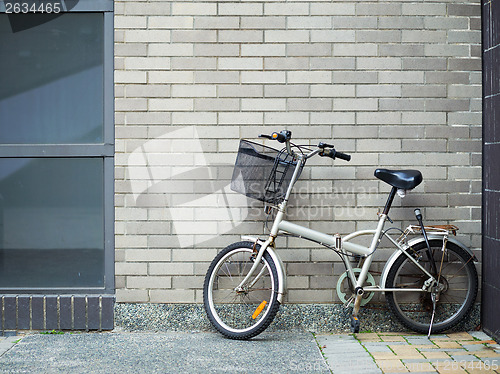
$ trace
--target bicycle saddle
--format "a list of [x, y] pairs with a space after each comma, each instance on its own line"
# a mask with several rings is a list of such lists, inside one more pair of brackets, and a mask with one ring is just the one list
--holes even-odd
[[401, 189], [410, 190], [416, 187], [422, 182], [423, 178], [421, 172], [417, 170], [396, 170], [380, 169], [376, 169], [374, 173], [375, 177], [385, 182], [394, 187]]

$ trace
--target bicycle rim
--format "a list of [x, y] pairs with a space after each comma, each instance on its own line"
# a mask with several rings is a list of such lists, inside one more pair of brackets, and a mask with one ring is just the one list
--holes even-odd
[[[471, 309], [477, 293], [477, 274], [472, 260], [466, 252], [449, 242], [446, 251], [442, 252], [442, 240], [434, 240], [430, 243], [437, 269], [441, 269], [439, 280], [441, 289], [434, 316], [432, 332], [440, 332], [449, 329], [461, 321]], [[386, 296], [387, 302], [398, 319], [406, 326], [415, 331], [424, 333], [428, 332], [433, 312], [433, 305], [430, 292], [400, 292], [388, 292]], [[409, 259], [405, 256], [401, 256], [395, 263], [388, 274], [387, 288], [421, 288], [428, 277]], [[421, 266], [431, 273], [431, 267], [427, 257], [425, 242], [414, 247], [411, 253]]]
[[261, 332], [272, 320], [277, 311], [275, 307], [277, 291], [277, 279], [275, 266], [269, 255], [265, 254], [250, 279], [240, 292], [235, 290], [243, 280], [253, 265], [256, 256], [251, 247], [241, 245], [236, 248], [229, 248], [223, 252], [213, 268], [207, 275], [207, 283], [205, 289], [206, 307], [216, 328], [227, 336], [234, 338], [248, 338]]

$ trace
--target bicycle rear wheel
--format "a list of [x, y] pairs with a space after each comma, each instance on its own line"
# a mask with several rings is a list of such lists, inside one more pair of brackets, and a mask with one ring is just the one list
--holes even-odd
[[[433, 322], [432, 334], [450, 329], [464, 319], [470, 311], [474, 303], [477, 294], [478, 282], [477, 275], [472, 256], [454, 243], [448, 242], [444, 254], [442, 250], [443, 240], [430, 240], [431, 249], [438, 271], [441, 269], [438, 286], [440, 290]], [[414, 331], [422, 333], [428, 333], [433, 311], [433, 304], [430, 292], [394, 291], [396, 292], [386, 292], [386, 300], [392, 312], [402, 324]], [[386, 288], [421, 288], [429, 277], [406, 256], [402, 255], [395, 262], [389, 271], [386, 283]], [[427, 256], [425, 242], [420, 242], [408, 250], [412, 257], [424, 268], [432, 274], [430, 263]]]
[[[278, 279], [276, 267], [270, 255], [266, 252], [249, 281], [238, 292], [236, 289], [246, 276], [253, 265], [257, 254], [253, 249], [255, 244], [251, 242], [239, 242], [230, 245], [220, 252], [212, 262], [206, 274], [204, 285], [204, 306], [208, 317], [213, 326], [222, 334], [232, 339], [248, 339], [259, 334], [267, 328], [274, 318], [279, 308], [278, 293]], [[256, 252], [260, 249], [260, 245], [256, 245]]]

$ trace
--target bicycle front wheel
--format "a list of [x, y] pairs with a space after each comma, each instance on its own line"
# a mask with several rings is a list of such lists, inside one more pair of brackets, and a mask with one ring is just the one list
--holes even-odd
[[213, 326], [222, 334], [232, 339], [248, 339], [259, 334], [267, 328], [274, 318], [279, 308], [278, 293], [278, 279], [276, 267], [269, 253], [265, 253], [253, 274], [246, 283], [239, 287], [242, 282], [254, 264], [260, 246], [257, 245], [254, 252], [254, 242], [239, 242], [230, 245], [220, 252], [212, 262], [206, 274], [204, 285], [204, 306], [208, 317]]
[[[445, 251], [442, 252], [443, 240], [430, 240], [431, 249], [438, 272], [438, 298], [433, 323], [432, 333], [438, 333], [450, 329], [465, 318], [473, 306], [477, 294], [478, 282], [476, 269], [471, 255], [454, 243], [448, 242]], [[411, 291], [404, 291], [405, 288], [421, 288], [429, 277], [412, 261], [406, 256], [402, 254], [395, 262], [389, 271], [386, 283], [386, 288], [398, 288], [402, 291], [386, 292], [386, 300], [392, 312], [402, 324], [412, 330], [422, 333], [428, 333], [433, 312], [433, 303], [430, 292], [424, 291], [419, 292]], [[431, 266], [426, 252], [427, 247], [424, 241], [408, 249], [408, 253], [424, 268], [432, 275]]]

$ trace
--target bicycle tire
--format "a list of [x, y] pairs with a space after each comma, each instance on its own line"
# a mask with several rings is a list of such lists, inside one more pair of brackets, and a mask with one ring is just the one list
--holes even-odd
[[[471, 255], [454, 243], [448, 242], [444, 255], [442, 251], [443, 241], [439, 239], [429, 240], [438, 271], [441, 267], [441, 260], [443, 259], [440, 282], [443, 288], [437, 303], [433, 326], [431, 333], [438, 333], [452, 328], [462, 321], [468, 314], [472, 308], [477, 295], [478, 285], [478, 278], [476, 269]], [[429, 330], [433, 306], [430, 292], [423, 291], [421, 292], [386, 292], [386, 300], [390, 309], [397, 319], [405, 326], [414, 331], [427, 334]], [[420, 288], [429, 277], [406, 256], [402, 255], [394, 263], [389, 271], [386, 283], [386, 288], [402, 288], [406, 285], [410, 288]], [[421, 242], [409, 249], [409, 253], [428, 271], [432, 273], [426, 252], [427, 247], [425, 242]]]
[[[275, 317], [280, 305], [277, 298], [279, 285], [276, 266], [269, 253], [265, 252], [262, 258], [261, 263], [250, 280], [244, 291], [237, 292], [235, 289], [245, 277], [253, 264], [256, 255], [253, 242], [244, 241], [231, 244], [221, 251], [211, 263], [205, 277], [203, 294], [205, 311], [212, 325], [227, 338], [243, 340], [251, 338], [261, 333], [268, 327]], [[256, 284], [249, 284], [260, 274]], [[256, 250], [260, 250], [260, 245], [256, 245]]]

